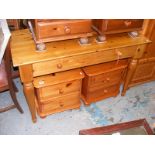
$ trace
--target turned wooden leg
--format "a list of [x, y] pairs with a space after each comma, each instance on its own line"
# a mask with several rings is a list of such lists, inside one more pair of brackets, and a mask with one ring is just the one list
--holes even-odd
[[132, 59], [129, 65], [128, 71], [125, 79], [123, 90], [121, 94], [123, 97], [125, 95], [126, 91], [128, 88], [129, 83], [130, 83], [133, 76], [136, 70], [138, 60], [137, 59], [133, 59], [133, 61]]
[[35, 99], [34, 88], [32, 83], [24, 83], [24, 92], [29, 108], [31, 113], [32, 121], [35, 123], [37, 121], [36, 114]]

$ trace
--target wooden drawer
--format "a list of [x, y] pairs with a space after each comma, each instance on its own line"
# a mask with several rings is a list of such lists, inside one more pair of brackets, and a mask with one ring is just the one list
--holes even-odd
[[63, 71], [67, 70], [81, 67], [85, 66], [89, 66], [89, 65], [101, 63], [109, 61], [113, 61], [115, 60], [127, 58], [135, 56], [135, 58], [140, 58], [143, 53], [143, 49], [144, 45], [138, 45], [140, 46], [125, 47], [109, 50], [104, 50], [94, 51], [93, 53], [89, 53], [85, 54], [72, 56], [63, 58], [60, 58], [55, 60], [47, 61], [36, 63], [33, 64], [33, 76], [38, 76], [52, 73], [57, 72]]
[[120, 71], [111, 72], [113, 73], [108, 73], [104, 75], [105, 74], [100, 75], [90, 78], [90, 85], [88, 87], [88, 91], [90, 91], [90, 92], [95, 90], [97, 88], [106, 88], [113, 85], [120, 83], [123, 78], [124, 74], [124, 70], [118, 70]]
[[51, 86], [43, 87], [36, 90], [38, 99], [42, 102], [50, 99], [54, 97], [58, 97], [72, 92], [80, 91], [81, 89], [81, 80], [73, 80], [75, 81], [71, 81], [64, 83], [58, 84]]
[[39, 77], [34, 78], [34, 79], [33, 83], [35, 88], [37, 97], [40, 102], [46, 101], [54, 97], [58, 97], [63, 95], [68, 94], [72, 92], [81, 91], [81, 79], [84, 78], [84, 75], [81, 69], [74, 69], [76, 70], [72, 70], [64, 72], [57, 73], [45, 76]]
[[106, 20], [102, 19], [104, 20], [94, 20], [94, 22], [93, 22], [95, 27], [97, 27], [97, 29], [100, 29], [98, 30], [105, 34], [112, 33], [118, 33], [123, 32], [134, 31], [142, 29], [143, 21], [142, 19], [110, 19]]
[[114, 85], [106, 88], [98, 88], [98, 87], [93, 90], [95, 91], [92, 91], [84, 95], [85, 94], [82, 94], [82, 98], [83, 98], [85, 104], [87, 105], [92, 103], [93, 102], [99, 101], [109, 97], [111, 97], [115, 96], [119, 94], [120, 84], [116, 84], [118, 85]]
[[38, 104], [40, 115], [42, 116], [46, 116], [46, 115], [55, 113], [60, 112], [71, 109], [78, 108], [80, 107], [80, 92], [76, 92], [69, 94], [61, 96], [62, 97], [56, 97], [48, 101], [44, 102], [39, 102], [38, 100]]
[[66, 35], [80, 34], [85, 33], [90, 33], [92, 31], [91, 28], [91, 20], [48, 20], [44, 21], [41, 21], [37, 22], [38, 34], [38, 39], [41, 39], [51, 37]]

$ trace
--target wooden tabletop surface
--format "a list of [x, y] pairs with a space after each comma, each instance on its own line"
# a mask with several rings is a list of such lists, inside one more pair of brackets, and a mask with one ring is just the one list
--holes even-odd
[[107, 41], [104, 43], [96, 43], [95, 37], [90, 38], [90, 44], [86, 45], [80, 45], [77, 39], [62, 41], [53, 42], [49, 43], [46, 43], [46, 49], [44, 52], [40, 52], [36, 51], [36, 47], [33, 40], [31, 35], [28, 29], [14, 31], [12, 31], [11, 44], [11, 50], [13, 62], [14, 67], [15, 66], [19, 66], [27, 64], [32, 64], [32, 63], [44, 61], [57, 59], [75, 55], [79, 55], [87, 53], [91, 53], [102, 50], [109, 50], [115, 48], [130, 46], [144, 44], [150, 42], [148, 39], [142, 36], [135, 38], [131, 38], [128, 34], [124, 33], [115, 35], [108, 35], [107, 37]]

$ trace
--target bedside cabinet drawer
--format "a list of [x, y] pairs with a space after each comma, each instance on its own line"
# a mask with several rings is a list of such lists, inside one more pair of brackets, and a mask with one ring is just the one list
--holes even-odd
[[103, 86], [101, 87], [106, 87], [116, 84], [120, 82], [122, 78], [124, 73], [124, 69], [120, 69], [120, 70], [113, 71], [108, 73], [103, 73], [103, 74], [92, 77], [90, 77], [90, 87], [95, 87], [99, 86], [97, 87]]
[[48, 100], [54, 97], [58, 97], [72, 92], [80, 91], [81, 89], [81, 80], [73, 80], [75, 81], [71, 81], [63, 83], [50, 86], [43, 87], [38, 89], [36, 89], [37, 95], [38, 98], [41, 102], [44, 101]]
[[91, 20], [51, 20], [50, 22], [50, 20], [47, 22], [48, 21], [44, 22], [39, 22], [37, 23], [38, 29], [38, 35], [39, 39], [51, 37], [66, 35], [78, 34], [85, 33], [90, 33], [92, 31], [91, 28]]
[[93, 102], [99, 101], [109, 97], [113, 97], [118, 95], [120, 91], [119, 88], [120, 90], [120, 84], [116, 84], [118, 85], [114, 85], [106, 88], [101, 88], [97, 87], [93, 89], [95, 90], [93, 90], [87, 94], [85, 98], [86, 100], [85, 104], [89, 104]]
[[80, 92], [76, 92], [74, 93], [73, 93], [61, 96], [62, 97], [56, 97], [48, 101], [44, 102], [38, 102], [39, 110], [40, 115], [44, 116], [55, 113], [60, 112], [71, 109], [78, 108], [80, 107]]

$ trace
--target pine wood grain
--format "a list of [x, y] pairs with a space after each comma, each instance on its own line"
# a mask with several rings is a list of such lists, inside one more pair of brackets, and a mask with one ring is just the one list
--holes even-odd
[[46, 43], [46, 48], [45, 52], [37, 52], [36, 49], [34, 42], [30, 33], [28, 29], [24, 30], [14, 31], [12, 34], [11, 49], [13, 61], [14, 66], [19, 66], [27, 64], [32, 64], [38, 62], [53, 60], [55, 60], [59, 58], [64, 58], [68, 57], [94, 53], [102, 50], [104, 51], [113, 49], [118, 48], [133, 46], [146, 44], [150, 42], [147, 38], [142, 36], [134, 39], [130, 37], [126, 34], [112, 35], [107, 36], [107, 40], [104, 44], [100, 44], [96, 43], [95, 38], [96, 37], [92, 37], [90, 40], [91, 44], [89, 45], [84, 46], [80, 46], [77, 39], [64, 41], [54, 42], [50, 43]]

